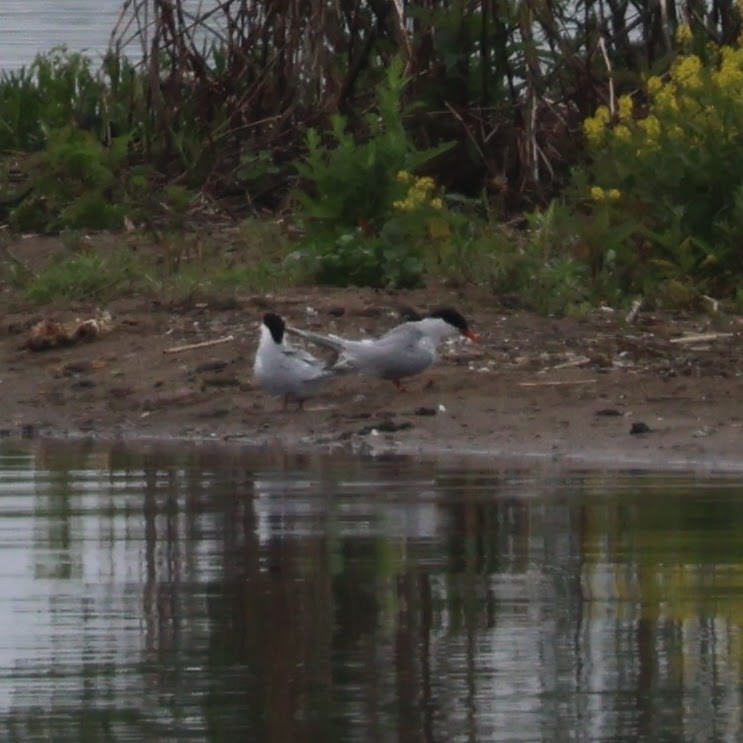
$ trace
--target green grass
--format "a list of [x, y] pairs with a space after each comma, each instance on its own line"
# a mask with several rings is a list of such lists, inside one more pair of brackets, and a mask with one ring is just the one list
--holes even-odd
[[28, 298], [41, 304], [60, 299], [81, 301], [86, 300], [100, 301], [125, 292], [135, 284], [140, 276], [137, 258], [130, 250], [118, 249], [104, 255], [90, 251], [64, 257], [53, 261], [29, 282], [25, 289], [25, 293]]
[[45, 265], [36, 272], [7, 251], [0, 267], [7, 281], [33, 301], [44, 304], [59, 300], [99, 302], [134, 293], [145, 295], [152, 294], [172, 299], [242, 291], [267, 291], [297, 284], [300, 279], [298, 263], [292, 259], [293, 246], [282, 234], [279, 225], [272, 221], [248, 220], [235, 229], [223, 234], [203, 231], [179, 232], [166, 235], [158, 242], [142, 238], [122, 237], [120, 244], [103, 237], [98, 244], [88, 238], [84, 242], [80, 231], [70, 230], [63, 233], [61, 250]]

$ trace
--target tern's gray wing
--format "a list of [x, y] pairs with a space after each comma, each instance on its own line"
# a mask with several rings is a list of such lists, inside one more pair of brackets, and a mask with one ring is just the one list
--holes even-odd
[[338, 352], [342, 351], [344, 347], [349, 341], [333, 334], [325, 335], [317, 334], [312, 332], [291, 327], [286, 327], [287, 331], [297, 335], [321, 347]]
[[[380, 337], [380, 341], [390, 338], [399, 338], [401, 342], [408, 342], [415, 343], [424, 335], [417, 322], [412, 321], [403, 323], [392, 328]], [[404, 337], [405, 341], [402, 340]]]
[[322, 361], [303, 349], [291, 347], [287, 347], [281, 350], [284, 356], [297, 362], [297, 364], [305, 364], [311, 367], [323, 368], [327, 365]]
[[332, 376], [336, 373], [329, 365], [313, 356], [305, 350], [297, 348], [288, 347], [282, 349], [280, 357], [280, 364], [283, 372], [290, 375], [299, 381], [307, 382]]
[[399, 326], [377, 340], [347, 343], [335, 368], [352, 368], [369, 375], [387, 379], [398, 379], [418, 374], [430, 366], [436, 359], [435, 349], [425, 336], [415, 328], [406, 328]]

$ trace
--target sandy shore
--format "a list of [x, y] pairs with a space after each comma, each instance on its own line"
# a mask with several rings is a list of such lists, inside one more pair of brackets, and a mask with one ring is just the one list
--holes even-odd
[[[598, 309], [582, 319], [551, 319], [505, 309], [482, 292], [441, 289], [400, 293], [353, 290], [298, 289], [275, 296], [218, 297], [179, 306], [168, 306], [149, 299], [119, 300], [104, 308], [76, 304], [41, 310], [8, 302], [0, 348], [2, 363], [2, 434], [8, 436], [178, 437], [241, 440], [274, 446], [340, 447], [367, 453], [398, 452], [459, 456], [474, 454], [504, 461], [550, 461], [578, 467], [629, 467], [735, 470], [743, 466], [743, 325], [738, 317], [644, 314], [629, 326], [618, 313]], [[456, 306], [467, 316], [482, 340], [477, 346], [464, 342], [445, 347], [438, 366], [409, 382], [409, 392], [400, 394], [388, 383], [351, 375], [333, 383], [303, 411], [282, 409], [282, 403], [254, 387], [251, 376], [259, 318], [271, 308], [298, 326], [362, 337], [383, 331], [397, 322], [402, 307], [424, 310], [443, 304]], [[70, 323], [96, 317], [96, 310], [108, 310], [112, 319], [102, 335], [64, 347], [35, 352], [26, 346], [32, 327], [42, 319]], [[234, 341], [168, 354], [165, 350], [232, 335]]]

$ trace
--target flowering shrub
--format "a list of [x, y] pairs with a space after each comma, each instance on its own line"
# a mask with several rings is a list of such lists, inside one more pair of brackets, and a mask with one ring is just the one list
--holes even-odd
[[450, 148], [451, 142], [423, 150], [417, 149], [405, 130], [400, 100], [406, 82], [400, 60], [396, 60], [388, 70], [387, 76], [377, 90], [377, 111], [366, 116], [367, 137], [359, 139], [349, 128], [345, 116], [332, 117], [328, 144], [316, 130], [309, 130], [307, 156], [295, 165], [302, 178], [302, 187], [295, 192], [307, 234], [301, 248], [314, 280], [329, 284], [410, 287], [421, 284], [424, 268], [425, 238], [448, 236], [446, 225], [437, 214], [444, 206], [432, 178], [412, 176], [411, 172]]
[[[644, 100], [621, 96], [613, 114], [603, 105], [583, 125], [591, 163], [582, 175], [589, 200], [607, 205], [618, 214], [633, 215], [644, 224], [623, 257], [626, 265], [646, 276], [650, 267], [661, 268], [664, 276], [692, 278], [695, 284], [709, 290], [723, 291], [732, 287], [733, 279], [743, 273], [743, 47], [725, 46], [706, 50], [709, 59], [694, 53], [679, 54], [666, 75], [647, 78]], [[689, 45], [690, 37], [688, 27], [681, 26], [676, 39]]]
[[437, 253], [441, 243], [447, 243], [452, 234], [450, 225], [457, 221], [445, 210], [442, 198], [436, 195], [438, 190], [434, 180], [429, 176], [418, 177], [405, 170], [399, 170], [395, 178], [394, 189], [400, 198], [394, 199], [386, 213], [377, 219], [377, 225], [344, 230], [331, 241], [311, 235], [304, 241], [305, 252], [309, 256], [314, 280], [326, 284], [410, 288], [421, 285], [426, 266], [425, 256]]
[[424, 207], [430, 207], [437, 210], [441, 209], [443, 205], [442, 198], [434, 196], [436, 186], [434, 180], [430, 177], [426, 176], [417, 178], [413, 176], [408, 172], [403, 170], [398, 172], [396, 179], [398, 182], [408, 187], [405, 198], [393, 202], [393, 206], [396, 210], [405, 211], [412, 211]]

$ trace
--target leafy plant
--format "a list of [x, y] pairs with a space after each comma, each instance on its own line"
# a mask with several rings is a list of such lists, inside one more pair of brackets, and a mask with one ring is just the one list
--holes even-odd
[[364, 117], [365, 131], [362, 136], [355, 135], [344, 116], [338, 115], [331, 117], [330, 144], [326, 145], [317, 129], [309, 129], [307, 136], [307, 157], [295, 165], [306, 186], [295, 193], [309, 230], [317, 229], [318, 224], [327, 229], [345, 229], [363, 224], [374, 225], [390, 213], [394, 201], [400, 197], [403, 190], [396, 177], [399, 172], [412, 172], [451, 147], [450, 143], [422, 150], [415, 148], [404, 126], [400, 101], [406, 82], [402, 72], [402, 61], [398, 58], [389, 66], [384, 81], [377, 89], [377, 110]]
[[[731, 291], [743, 272], [740, 256], [740, 239], [743, 235], [743, 99], [739, 93], [743, 84], [743, 47], [726, 45], [717, 50], [706, 46], [702, 54], [684, 53], [678, 56], [666, 77], [650, 77], [646, 83], [647, 104], [641, 108], [628, 96], [620, 97], [614, 115], [604, 106], [583, 124], [591, 162], [573, 179], [593, 206], [593, 213], [610, 208], [614, 223], [632, 219], [636, 224], [631, 237], [616, 254], [617, 267], [629, 278], [628, 285], [637, 288], [652, 278], [697, 285], [698, 289], [723, 293]], [[681, 37], [691, 40], [691, 36], [682, 32]]]
[[74, 124], [90, 128], [100, 114], [100, 102], [104, 92], [104, 86], [93, 73], [91, 59], [79, 53], [69, 53], [65, 47], [56, 47], [47, 53], [38, 55], [30, 65], [17, 71], [3, 71], [0, 75], [0, 150], [14, 150], [35, 151], [45, 146], [50, 131]]
[[308, 234], [302, 245], [314, 280], [327, 284], [408, 287], [420, 285], [425, 268], [423, 240], [429, 237], [427, 220], [432, 209], [441, 209], [441, 199], [435, 195], [435, 184], [431, 178], [416, 178], [409, 173], [447, 149], [449, 144], [420, 151], [414, 147], [404, 127], [400, 99], [406, 82], [402, 74], [402, 63], [397, 59], [389, 68], [384, 81], [377, 90], [377, 111], [365, 116], [366, 136], [362, 142], [349, 130], [347, 120], [342, 116], [332, 117], [330, 137], [333, 146], [323, 146], [319, 132], [313, 129], [308, 132], [308, 153], [305, 161], [297, 164], [297, 169], [311, 190], [296, 192]]
[[341, 286], [358, 286], [411, 288], [421, 285], [424, 269], [424, 262], [415, 252], [404, 246], [390, 228], [373, 237], [354, 231], [341, 234], [330, 243], [326, 239], [308, 240], [303, 242], [304, 262], [312, 280], [322, 284]]
[[126, 163], [128, 140], [126, 136], [113, 139], [110, 146], [105, 146], [91, 133], [72, 127], [67, 127], [50, 132], [48, 146], [29, 160], [31, 193], [10, 214], [10, 223], [15, 229], [26, 231], [55, 232], [65, 228], [82, 228], [109, 229], [121, 226], [126, 209], [126, 189], [124, 167]]
[[26, 287], [26, 293], [29, 298], [41, 303], [63, 298], [74, 300], [100, 300], [121, 291], [138, 278], [138, 266], [135, 258], [131, 252], [123, 250], [115, 250], [105, 257], [98, 253], [88, 251], [65, 257], [53, 262], [37, 275]]

